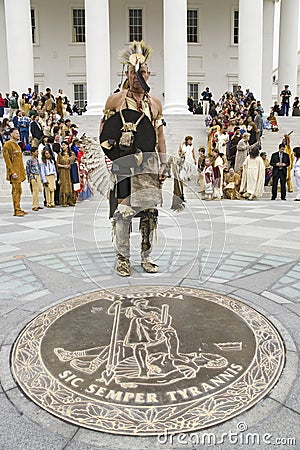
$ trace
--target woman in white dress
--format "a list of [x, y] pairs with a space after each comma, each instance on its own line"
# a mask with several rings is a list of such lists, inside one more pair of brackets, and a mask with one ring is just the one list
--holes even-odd
[[197, 162], [193, 145], [193, 136], [186, 136], [184, 141], [179, 148], [178, 153], [180, 157], [184, 158], [184, 163], [180, 175], [182, 181], [196, 181], [197, 173]]
[[293, 150], [294, 156], [295, 158], [294, 159], [293, 170], [296, 183], [297, 191], [297, 196], [295, 200], [296, 201], [300, 201], [300, 147], [295, 147]]

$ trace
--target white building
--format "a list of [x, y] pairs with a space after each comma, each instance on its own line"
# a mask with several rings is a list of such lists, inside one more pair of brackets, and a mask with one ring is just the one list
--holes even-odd
[[[121, 80], [122, 67], [118, 58], [119, 51], [134, 39], [143, 39], [154, 49], [150, 63], [151, 73], [150, 84], [153, 91], [163, 102], [165, 112], [171, 114], [185, 113], [187, 95], [191, 93], [197, 100], [205, 87], [209, 86], [216, 100], [226, 90], [233, 91], [239, 83], [243, 89], [249, 87], [267, 109], [272, 102], [274, 16], [275, 0], [138, 0], [16, 0], [0, 0], [0, 93], [14, 91], [27, 92], [27, 88], [34, 85], [37, 91], [43, 91], [50, 86], [54, 95], [61, 87], [71, 100], [83, 101], [87, 98], [90, 113], [101, 114], [106, 97], [116, 89]], [[297, 71], [299, 0], [281, 0], [280, 15], [278, 73], [278, 88], [288, 83], [293, 94], [297, 93]]]

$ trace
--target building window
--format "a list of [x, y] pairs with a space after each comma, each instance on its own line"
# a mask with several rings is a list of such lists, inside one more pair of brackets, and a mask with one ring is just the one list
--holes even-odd
[[86, 83], [82, 83], [78, 84], [74, 84], [74, 101], [77, 105], [78, 107], [83, 108], [85, 105], [87, 101], [87, 94]]
[[84, 43], [85, 41], [85, 10], [83, 9], [73, 9], [72, 12], [73, 18], [72, 16], [73, 32], [72, 41], [76, 43]]
[[195, 104], [197, 105], [199, 101], [199, 84], [197, 83], [188, 83], [188, 95], [189, 97], [193, 97]]
[[190, 43], [197, 43], [198, 41], [198, 10], [187, 10], [187, 42]]
[[35, 9], [32, 8], [31, 11], [31, 27], [32, 43], [35, 44], [36, 44], [37, 39], [36, 38], [36, 20]]
[[232, 36], [232, 40], [233, 44], [238, 44], [239, 42], [239, 12], [238, 10], [234, 10], [233, 13], [233, 25]]
[[233, 84], [232, 87], [233, 94], [235, 95], [238, 89], [238, 84]]
[[39, 84], [35, 83], [34, 86], [34, 93], [39, 94], [40, 90], [39, 89]]
[[133, 40], [139, 41], [143, 39], [142, 32], [143, 20], [142, 13], [142, 9], [129, 9], [129, 40], [130, 42], [135, 41]]

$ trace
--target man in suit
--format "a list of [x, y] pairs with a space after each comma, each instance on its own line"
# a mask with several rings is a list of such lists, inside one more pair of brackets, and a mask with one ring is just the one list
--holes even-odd
[[277, 192], [278, 180], [280, 180], [281, 190], [281, 200], [286, 200], [286, 188], [287, 168], [290, 164], [290, 159], [288, 154], [284, 152], [285, 146], [282, 142], [279, 146], [279, 151], [272, 154], [270, 164], [273, 169], [272, 174], [273, 178], [272, 187], [272, 196], [271, 200], [275, 200], [277, 196]]
[[34, 114], [33, 119], [30, 125], [30, 131], [33, 139], [32, 146], [38, 146], [39, 142], [43, 136], [43, 130], [42, 126], [39, 122], [39, 116]]

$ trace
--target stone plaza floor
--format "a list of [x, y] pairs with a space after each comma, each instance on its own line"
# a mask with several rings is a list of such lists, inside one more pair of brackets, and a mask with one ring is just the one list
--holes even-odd
[[[22, 207], [30, 213], [23, 218], [13, 217], [9, 195], [1, 199], [0, 218], [1, 327], [0, 374], [0, 450], [29, 450], [148, 449], [164, 449], [205, 448], [200, 442], [206, 432], [212, 435], [211, 447], [220, 449], [245, 448], [270, 448], [271, 444], [277, 448], [300, 448], [299, 364], [300, 266], [300, 209], [292, 194], [286, 202], [279, 200], [272, 202], [266, 198], [256, 201], [223, 201], [203, 202], [195, 195], [188, 195], [186, 209], [178, 214], [170, 210], [172, 185], [168, 180], [164, 190], [164, 206], [160, 210], [157, 238], [153, 255], [160, 268], [157, 274], [145, 274], [140, 267], [138, 222], [134, 220], [132, 236], [132, 277], [124, 279], [114, 273], [115, 257], [112, 245], [107, 200], [96, 196], [71, 208], [44, 209], [37, 212], [31, 212], [30, 196], [24, 195]], [[38, 314], [63, 300], [101, 289], [139, 285], [157, 286], [162, 285], [194, 287], [228, 295], [245, 303], [265, 315], [278, 330], [284, 340], [286, 359], [284, 370], [276, 386], [258, 403], [242, 414], [221, 424], [199, 432], [170, 437], [166, 443], [164, 437], [126, 437], [88, 430], [55, 418], [28, 399], [17, 386], [10, 369], [10, 357], [12, 346], [21, 330]]]

